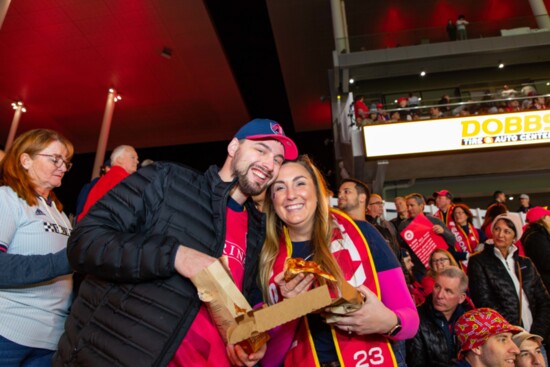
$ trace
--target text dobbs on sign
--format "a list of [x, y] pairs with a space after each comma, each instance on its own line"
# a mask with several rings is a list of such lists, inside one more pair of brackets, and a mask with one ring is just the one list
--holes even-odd
[[471, 138], [480, 136], [525, 133], [533, 133], [537, 132], [550, 131], [550, 111], [546, 112], [528, 113], [518, 115], [498, 116], [489, 116], [485, 118], [467, 119], [461, 121], [462, 127], [462, 138]]

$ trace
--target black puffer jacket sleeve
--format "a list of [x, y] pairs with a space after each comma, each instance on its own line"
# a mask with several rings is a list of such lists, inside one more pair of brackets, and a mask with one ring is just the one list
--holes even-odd
[[165, 166], [151, 165], [128, 177], [104, 196], [76, 226], [69, 240], [67, 247], [69, 262], [76, 271], [115, 281], [132, 282], [148, 280], [173, 275], [175, 255], [179, 244], [176, 238], [157, 231], [147, 231], [155, 225], [152, 221], [156, 208], [165, 201], [164, 194], [164, 185], [169, 168]]
[[424, 339], [424, 334], [419, 330], [413, 338], [406, 341], [407, 357], [407, 367], [424, 367], [429, 365], [429, 360], [426, 342]]
[[[484, 264], [484, 256], [482, 252], [469, 258], [468, 266], [469, 290], [473, 303], [479, 308], [484, 307], [495, 308], [495, 303], [496, 295], [494, 294], [496, 290], [493, 289], [489, 274], [485, 271], [488, 264]], [[506, 271], [503, 267], [502, 271]]]
[[548, 291], [550, 291], [550, 233], [542, 226], [536, 223], [531, 223], [527, 228], [521, 240], [524, 247], [525, 253], [532, 260], [540, 274]]
[[528, 295], [533, 316], [533, 324], [529, 332], [543, 336], [546, 341], [550, 335], [550, 296], [544, 284], [540, 275], [532, 262], [530, 258], [522, 258], [522, 266], [525, 270], [525, 272], [529, 272], [528, 277], [533, 280], [529, 284], [531, 289], [525, 289], [526, 294]]

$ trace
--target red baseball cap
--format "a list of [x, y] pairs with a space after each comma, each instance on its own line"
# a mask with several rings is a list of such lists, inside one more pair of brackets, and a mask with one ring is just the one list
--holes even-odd
[[437, 191], [433, 193], [433, 197], [436, 198], [439, 196], [445, 196], [449, 198], [450, 199], [452, 199], [452, 193], [451, 195], [450, 191], [443, 189], [444, 190]]
[[550, 210], [548, 210], [542, 207], [538, 206], [533, 208], [532, 208], [527, 212], [526, 217], [527, 222], [532, 223], [536, 222], [543, 217], [547, 215], [550, 215]]
[[455, 332], [461, 346], [458, 356], [460, 360], [464, 357], [463, 353], [467, 351], [481, 346], [486, 343], [491, 336], [508, 332], [513, 334], [517, 334], [523, 331], [522, 329], [509, 323], [506, 319], [495, 310], [488, 308], [481, 308], [469, 311], [463, 314], [457, 321], [454, 328]]
[[284, 156], [285, 160], [293, 160], [297, 158], [298, 154], [298, 150], [294, 142], [286, 136], [281, 126], [277, 122], [266, 119], [254, 119], [246, 124], [236, 133], [235, 138], [239, 139], [257, 140], [274, 139], [283, 144], [285, 151]]

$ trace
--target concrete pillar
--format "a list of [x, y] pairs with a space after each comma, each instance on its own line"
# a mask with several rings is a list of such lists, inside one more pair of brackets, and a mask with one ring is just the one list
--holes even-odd
[[99, 176], [100, 168], [103, 163], [105, 159], [105, 155], [112, 119], [113, 114], [116, 101], [120, 99], [115, 89], [109, 89], [105, 110], [98, 142], [94, 164], [92, 175], [92, 179]]
[[0, 29], [1, 29], [8, 10], [11, 0], [0, 0]]
[[11, 104], [14, 110], [15, 110], [14, 115], [8, 136], [5, 146], [6, 150], [10, 148], [13, 143], [18, 126], [22, 113], [26, 113], [26, 109], [24, 106], [22, 102], [15, 102]]
[[349, 43], [347, 31], [347, 24], [345, 12], [345, 5], [344, 1], [340, 0], [331, 0], [331, 10], [333, 26], [333, 30], [335, 41], [335, 46], [337, 53], [349, 53]]
[[529, 0], [530, 5], [537, 22], [538, 29], [546, 29], [550, 30], [550, 19], [546, 8], [543, 0]]

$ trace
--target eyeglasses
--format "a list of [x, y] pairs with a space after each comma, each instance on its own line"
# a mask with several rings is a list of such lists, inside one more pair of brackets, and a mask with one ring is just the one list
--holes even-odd
[[382, 201], [377, 201], [379, 202], [375, 202], [368, 204], [369, 206], [372, 205], [384, 205], [384, 202]]
[[55, 154], [43, 154], [37, 153], [36, 155], [42, 156], [50, 158], [51, 162], [58, 168], [62, 168], [61, 167], [64, 163], [68, 172], [72, 167], [74, 165], [70, 162], [66, 161], [62, 158], [62, 156]]
[[444, 263], [448, 261], [450, 262], [450, 259], [446, 257], [445, 258], [435, 259], [432, 260], [432, 263], [436, 264], [440, 263]]

